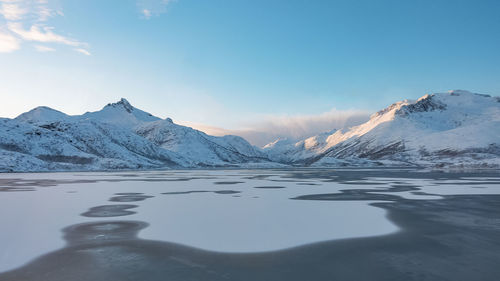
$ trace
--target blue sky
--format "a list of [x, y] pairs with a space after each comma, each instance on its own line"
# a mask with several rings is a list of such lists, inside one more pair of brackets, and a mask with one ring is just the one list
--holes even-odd
[[0, 0], [0, 97], [0, 116], [11, 117], [42, 104], [73, 114], [80, 114], [88, 110], [97, 110], [107, 103], [125, 97], [134, 105], [161, 117], [168, 117], [190, 124], [201, 124], [232, 129], [248, 128], [258, 130], [268, 121], [278, 123], [288, 120], [321, 120], [325, 116], [340, 118], [344, 112], [362, 111], [373, 112], [401, 99], [420, 97], [426, 93], [462, 89], [495, 95], [500, 95], [500, 1], [424, 1], [333, 1], [299, 1], [179, 0], [175, 1], [155, 0], [105, 1]]

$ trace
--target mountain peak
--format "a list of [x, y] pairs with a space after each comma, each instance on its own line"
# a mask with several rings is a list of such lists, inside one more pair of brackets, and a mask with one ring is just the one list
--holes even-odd
[[94, 112], [88, 112], [81, 116], [84, 118], [89, 118], [103, 122], [130, 128], [144, 122], [149, 122], [161, 120], [160, 118], [156, 117], [151, 114], [134, 107], [129, 103], [127, 99], [121, 98], [118, 102], [112, 103], [107, 104], [102, 110]]
[[105, 107], [123, 107], [127, 112], [131, 113], [134, 109], [134, 107], [129, 103], [127, 99], [123, 98], [121, 98], [120, 101], [119, 101], [115, 103], [110, 103]]
[[406, 116], [413, 113], [418, 113], [434, 111], [439, 110], [444, 110], [448, 107], [446, 104], [437, 99], [435, 94], [426, 94], [420, 98], [415, 102], [409, 103], [404, 105], [396, 111], [396, 115], [397, 114], [401, 116]]
[[46, 106], [39, 106], [31, 110], [20, 115], [15, 118], [16, 120], [31, 123], [43, 122], [47, 122], [60, 121], [65, 119], [69, 116], [64, 113]]
[[123, 98], [122, 97], [118, 103], [121, 104], [131, 106], [127, 99]]

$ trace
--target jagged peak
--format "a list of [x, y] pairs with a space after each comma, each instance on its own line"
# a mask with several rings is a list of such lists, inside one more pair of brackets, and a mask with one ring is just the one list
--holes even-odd
[[129, 106], [131, 106], [127, 99], [123, 98], [122, 97], [118, 103], [121, 104], [123, 104]]
[[455, 90], [451, 90], [445, 93], [440, 93], [426, 94], [415, 101], [416, 100], [405, 100], [394, 103], [387, 107], [371, 115], [370, 119], [374, 119], [392, 111], [396, 114], [403, 116], [407, 115], [414, 112], [426, 112], [436, 110], [444, 110], [447, 106], [446, 101], [449, 100], [445, 97], [472, 97], [476, 96], [489, 98], [492, 96], [485, 94], [481, 94], [472, 92], [465, 90], [457, 89]]
[[401, 107], [410, 103], [412, 102], [409, 100], [404, 100], [392, 104], [385, 108], [375, 113], [370, 116], [370, 119], [373, 119], [381, 116], [393, 110], [397, 110], [401, 108]]
[[88, 112], [81, 116], [84, 118], [89, 118], [104, 122], [109, 123], [116, 125], [128, 127], [132, 127], [144, 122], [152, 122], [157, 121], [162, 119], [156, 117], [149, 113], [137, 108], [132, 106], [126, 98], [122, 98], [117, 102], [108, 104], [104, 106], [102, 110], [94, 112]]
[[[439, 94], [426, 94], [416, 100], [408, 100], [408, 99], [394, 103], [370, 116], [370, 119], [374, 119], [390, 112], [392, 112], [396, 115], [405, 116], [412, 113], [419, 112], [426, 112], [436, 110], [442, 110], [446, 109], [446, 104], [436, 99], [436, 95], [441, 95]], [[470, 92], [459, 90], [453, 91], [457, 95], [466, 93], [471, 94]], [[452, 94], [451, 90], [449, 93]]]
[[395, 114], [402, 116], [406, 116], [413, 113], [422, 112], [428, 112], [438, 110], [445, 110], [447, 106], [446, 104], [435, 98], [437, 96], [434, 94], [426, 94], [420, 98], [415, 102], [404, 105], [400, 108], [396, 110]]
[[417, 98], [417, 102], [419, 102], [423, 100], [430, 99], [431, 99], [434, 94], [425, 94], [425, 95], [421, 97], [418, 99]]
[[134, 107], [129, 103], [127, 99], [123, 98], [121, 98], [120, 101], [119, 101], [115, 103], [110, 103], [105, 106], [108, 107], [123, 107], [127, 112], [131, 113], [134, 109]]

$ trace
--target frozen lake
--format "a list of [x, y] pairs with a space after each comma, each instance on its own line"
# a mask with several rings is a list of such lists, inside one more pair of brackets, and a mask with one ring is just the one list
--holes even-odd
[[[444, 202], [451, 196], [464, 195], [492, 196], [500, 194], [500, 175], [494, 172], [482, 173], [451, 173], [402, 170], [348, 170], [300, 169], [296, 170], [205, 170], [173, 171], [0, 174], [0, 272], [12, 270], [23, 266], [41, 256], [83, 243], [113, 239], [112, 230], [124, 224], [134, 224], [137, 228], [137, 238], [132, 231], [129, 239], [167, 242], [203, 251], [230, 255], [261, 254], [284, 251], [324, 242], [344, 239], [391, 236], [405, 230], [390, 217], [384, 204], [398, 202]], [[80, 224], [84, 223], [104, 232], [93, 232], [76, 242], [73, 237]]]

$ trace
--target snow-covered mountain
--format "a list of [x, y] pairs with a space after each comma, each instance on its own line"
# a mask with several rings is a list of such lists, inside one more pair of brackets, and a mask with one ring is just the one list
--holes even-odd
[[448, 93], [426, 95], [415, 101], [407, 100], [395, 103], [371, 116], [370, 120], [363, 124], [349, 129], [318, 135], [296, 143], [282, 143], [270, 144], [264, 148], [269, 158], [275, 161], [300, 165], [325, 166], [360, 165], [411, 165], [434, 166], [485, 167], [500, 166], [500, 98], [456, 90]]
[[115, 103], [110, 103], [105, 106], [102, 110], [94, 112], [88, 112], [77, 118], [90, 119], [131, 129], [133, 127], [144, 123], [157, 121], [161, 119], [152, 115], [152, 114], [145, 112], [132, 106], [126, 99], [122, 98], [121, 100]]
[[232, 166], [244, 164], [249, 165], [254, 162], [263, 165], [270, 162], [261, 150], [251, 145], [242, 138], [235, 136], [214, 137], [193, 129], [175, 124], [169, 119], [164, 120], [131, 106], [127, 100], [122, 99], [118, 102], [106, 105], [102, 110], [95, 112], [88, 112], [82, 115], [71, 116], [47, 107], [38, 107], [13, 119], [0, 118], [0, 171], [37, 171], [60, 170], [93, 170], [159, 168], [187, 168], [203, 166]]
[[71, 116], [47, 107], [38, 107], [13, 119], [0, 118], [0, 171], [96, 170], [170, 168], [218, 167], [274, 167], [286, 165], [303, 166], [362, 166], [385, 165], [395, 166], [500, 167], [500, 98], [463, 91], [452, 91], [448, 93], [426, 95], [415, 101], [407, 100], [395, 103], [371, 116], [370, 120], [363, 124], [346, 130], [333, 130], [298, 142], [281, 138], [261, 149], [253, 146], [241, 137], [235, 136], [214, 137], [191, 128], [175, 124], [170, 118], [162, 119], [134, 107], [125, 99], [107, 105], [100, 111]]
[[187, 127], [174, 124], [170, 119], [144, 123], [133, 128], [137, 134], [144, 137], [159, 146], [170, 151], [176, 152], [199, 165], [222, 165], [225, 163], [237, 163], [258, 162], [267, 161], [265, 154], [259, 149], [250, 145], [247, 141], [240, 137], [231, 135], [220, 137], [216, 137], [208, 135], [200, 131]]

